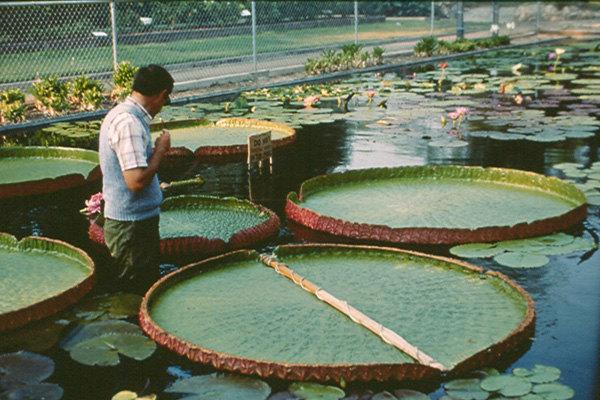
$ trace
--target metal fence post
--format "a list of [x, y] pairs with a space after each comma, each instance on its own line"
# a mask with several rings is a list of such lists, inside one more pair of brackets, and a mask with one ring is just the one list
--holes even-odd
[[435, 12], [435, 8], [434, 1], [431, 1], [431, 36], [435, 35], [434, 34], [434, 24]]
[[[494, 0], [493, 3], [493, 14], [492, 23], [494, 27], [500, 26], [499, 25], [499, 7], [498, 0]], [[492, 32], [492, 36], [498, 36], [499, 29], [493, 29]]]
[[464, 27], [463, 6], [463, 1], [458, 1], [457, 18], [457, 32], [456, 36], [458, 40], [464, 38], [464, 32], [465, 28]]
[[256, 38], [257, 34], [256, 29], [256, 12], [255, 1], [252, 1], [251, 5], [252, 21], [252, 35], [253, 57], [253, 62], [254, 72], [258, 71], [257, 70], [257, 59]]
[[358, 1], [355, 1], [354, 4], [354, 8], [355, 26], [355, 44], [358, 45]]
[[117, 39], [116, 18], [115, 3], [111, 1], [110, 6], [111, 21], [112, 35], [113, 57], [113, 62], [114, 70], [116, 71], [118, 67], [117, 46]]
[[539, 33], [541, 30], [541, 2], [542, 1], [538, 0], [537, 5], [536, 27], [536, 33], [540, 34]]

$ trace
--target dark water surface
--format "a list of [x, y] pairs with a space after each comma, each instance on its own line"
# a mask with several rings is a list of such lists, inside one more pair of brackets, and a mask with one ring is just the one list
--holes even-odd
[[[272, 173], [253, 170], [251, 178], [244, 159], [215, 162], [208, 160], [191, 161], [181, 169], [160, 171], [162, 180], [186, 179], [200, 173], [206, 180], [206, 184], [194, 193], [248, 199], [264, 205], [277, 213], [282, 223], [279, 234], [256, 249], [269, 252], [278, 244], [337, 240], [324, 234], [318, 234], [288, 221], [284, 212], [285, 198], [290, 191], [298, 191], [303, 181], [318, 175], [347, 169], [390, 166], [439, 164], [475, 165], [514, 168], [550, 175], [561, 175], [552, 165], [563, 162], [576, 162], [588, 166], [599, 159], [599, 131], [594, 138], [574, 139], [553, 143], [536, 143], [524, 141], [499, 141], [471, 138], [467, 147], [453, 148], [432, 148], [421, 136], [399, 146], [389, 139], [389, 130], [365, 129], [366, 122], [342, 121], [298, 128], [296, 142], [284, 149], [275, 149]], [[535, 334], [530, 343], [494, 365], [505, 373], [516, 367], [531, 368], [538, 364], [557, 367], [563, 372], [560, 382], [575, 390], [577, 399], [593, 399], [598, 392], [598, 367], [600, 348], [600, 256], [597, 250], [550, 257], [550, 263], [540, 268], [528, 269], [514, 269], [501, 266], [490, 259], [482, 259], [477, 265], [502, 272], [530, 293], [535, 303], [537, 316]], [[108, 399], [120, 390], [141, 391], [149, 383], [145, 393], [155, 393], [162, 399], [179, 398], [162, 392], [167, 386], [178, 378], [213, 372], [211, 368], [196, 365], [163, 349], [159, 349], [148, 359], [139, 362], [123, 358], [118, 367], [87, 367], [72, 361], [66, 352], [56, 346], [45, 353], [56, 361], [56, 371], [48, 381], [60, 384], [65, 390], [65, 399]], [[86, 198], [101, 188], [97, 186], [84, 190], [26, 200], [0, 202], [0, 231], [22, 237], [32, 235], [61, 239], [87, 251], [101, 268], [108, 263], [104, 253], [87, 238], [88, 219], [78, 212]], [[599, 206], [590, 206], [586, 221], [566, 230], [570, 234], [598, 241], [600, 230]], [[411, 249], [449, 256], [448, 246], [404, 246]], [[435, 398], [440, 396], [439, 381], [418, 387]], [[377, 390], [403, 387], [402, 383], [353, 385]], [[285, 390], [288, 383], [269, 380], [274, 392]], [[180, 266], [167, 264], [163, 266], [164, 274]]]

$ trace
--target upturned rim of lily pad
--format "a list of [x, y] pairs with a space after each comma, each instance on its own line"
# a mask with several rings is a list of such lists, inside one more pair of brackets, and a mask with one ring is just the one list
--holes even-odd
[[22, 146], [17, 146], [13, 147], [0, 147], [0, 158], [55, 158], [76, 159], [88, 161], [92, 161], [98, 164], [89, 173], [86, 177], [79, 173], [66, 174], [55, 178], [46, 178], [34, 180], [11, 183], [0, 184], [0, 199], [6, 199], [26, 197], [57, 192], [85, 185], [90, 182], [94, 182], [100, 180], [102, 176], [99, 164], [98, 154], [96, 151], [83, 149], [62, 147]]
[[[449, 165], [426, 165], [386, 168], [378, 168], [351, 170], [318, 176], [302, 183], [299, 193], [290, 192], [287, 197], [285, 209], [286, 216], [291, 220], [311, 229], [360, 241], [384, 243], [447, 244], [457, 244], [500, 241], [540, 236], [559, 231], [583, 221], [587, 215], [587, 201], [585, 195], [573, 185], [555, 177], [549, 177], [531, 172], [504, 168]], [[414, 179], [421, 177], [473, 181], [481, 180], [490, 183], [512, 183], [568, 198], [576, 205], [563, 214], [507, 226], [486, 226], [474, 229], [445, 227], [405, 227], [395, 228], [388, 226], [346, 220], [321, 214], [302, 206], [303, 199], [310, 195], [311, 191], [324, 190], [328, 188], [350, 183], [403, 177]]]
[[318, 248], [323, 249], [333, 248], [340, 249], [372, 249], [429, 258], [444, 262], [488, 276], [493, 276], [503, 281], [522, 297], [526, 305], [521, 322], [504, 338], [460, 361], [450, 371], [443, 371], [432, 366], [418, 363], [313, 364], [280, 362], [237, 356], [206, 348], [183, 339], [165, 330], [152, 319], [150, 310], [161, 294], [169, 291], [175, 285], [198, 274], [214, 269], [222, 268], [225, 264], [259, 259], [257, 252], [253, 250], [239, 250], [206, 259], [183, 267], [163, 277], [148, 290], [140, 307], [139, 320], [141, 328], [152, 340], [174, 352], [196, 362], [221, 370], [266, 378], [300, 381], [337, 382], [368, 381], [417, 381], [437, 378], [444, 374], [461, 374], [488, 365], [504, 356], [509, 352], [524, 343], [534, 334], [536, 314], [533, 299], [523, 288], [500, 272], [485, 269], [460, 260], [413, 251], [387, 247], [339, 244], [320, 244], [312, 243], [283, 245], [279, 247], [293, 251]]
[[[180, 205], [191, 202], [199, 204], [219, 204], [224, 207], [229, 206], [241, 205], [260, 213], [264, 213], [268, 218], [259, 224], [236, 232], [226, 241], [220, 238], [211, 238], [199, 236], [160, 238], [161, 255], [167, 258], [181, 256], [198, 256], [202, 257], [215, 255], [250, 246], [273, 235], [279, 230], [280, 224], [279, 217], [271, 210], [260, 204], [231, 197], [223, 198], [201, 195], [181, 195], [167, 198], [163, 202], [163, 207], [176, 208]], [[106, 246], [103, 227], [95, 221], [90, 224], [88, 231], [90, 239], [99, 245]]]
[[4, 247], [15, 251], [36, 249], [44, 251], [61, 253], [86, 265], [90, 271], [84, 278], [72, 286], [52, 296], [23, 307], [5, 312], [0, 314], [0, 332], [17, 328], [59, 312], [78, 301], [93, 288], [96, 281], [95, 263], [84, 251], [70, 244], [59, 240], [42, 237], [26, 237], [19, 241], [12, 235], [0, 232], [0, 248]]
[[[229, 117], [220, 119], [214, 123], [206, 119], [196, 119], [169, 121], [155, 123], [151, 125], [151, 131], [154, 132], [166, 129], [186, 128], [196, 126], [234, 128], [257, 128], [257, 134], [259, 129], [274, 131], [281, 133], [284, 137], [272, 140], [272, 147], [274, 148], [290, 144], [296, 140], [296, 130], [288, 125], [282, 123], [256, 119], [239, 117]], [[248, 146], [245, 142], [244, 144], [225, 145], [215, 146], [201, 146], [193, 150], [183, 147], [172, 147], [164, 154], [168, 157], [220, 157], [244, 154], [248, 153]]]

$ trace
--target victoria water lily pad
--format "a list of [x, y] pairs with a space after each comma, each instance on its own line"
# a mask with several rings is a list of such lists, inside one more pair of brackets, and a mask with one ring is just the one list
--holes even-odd
[[84, 185], [86, 183], [100, 178], [98, 155], [95, 151], [71, 148], [53, 147], [0, 147], [0, 199], [28, 196], [49, 193]]
[[187, 120], [152, 124], [151, 129], [156, 137], [164, 129], [169, 129], [171, 136], [171, 149], [167, 152], [167, 156], [220, 156], [247, 153], [248, 136], [267, 131], [271, 132], [272, 147], [277, 147], [294, 142], [296, 135], [294, 129], [284, 124], [263, 120], [243, 118], [223, 118], [215, 123], [205, 120]]
[[[209, 196], [184, 195], [166, 198], [161, 205], [160, 233], [161, 237], [161, 254], [166, 257], [187, 256], [207, 256], [226, 252], [227, 250], [243, 248], [254, 244], [266, 239], [277, 232], [279, 228], [279, 219], [275, 213], [265, 207], [246, 200], [241, 200], [234, 198], [220, 198]], [[103, 228], [96, 224], [92, 224], [89, 231], [91, 239], [96, 242], [105, 245]]]
[[263, 400], [267, 399], [271, 391], [269, 385], [263, 381], [255, 378], [248, 377], [229, 374], [214, 373], [208, 375], [198, 376], [176, 381], [164, 391], [168, 393], [183, 393], [192, 395], [183, 397], [188, 400], [202, 400], [206, 399], [217, 400], [244, 399], [245, 400]]
[[322, 384], [307, 382], [299, 382], [291, 384], [288, 390], [293, 394], [303, 399], [310, 400], [337, 400], [342, 398], [345, 396], [345, 392], [338, 387], [322, 385]]
[[66, 243], [51, 239], [36, 237], [25, 238], [18, 242], [14, 236], [0, 233], [0, 303], [0, 331], [15, 328], [55, 313], [77, 301], [92, 288], [95, 281], [94, 264], [90, 257], [81, 250]]
[[[164, 277], [146, 296], [142, 304], [140, 322], [144, 331], [159, 343], [195, 361], [229, 371], [296, 380], [372, 380], [403, 379], [414, 374], [423, 377], [439, 375], [440, 370], [421, 363], [403, 351], [385, 342], [379, 336], [301, 288], [299, 277], [295, 283], [280, 276], [265, 257], [260, 258], [253, 252], [239, 251], [187, 266]], [[410, 341], [413, 345], [451, 370], [483, 365], [478, 356], [484, 349], [516, 342], [505, 338], [510, 335], [520, 342], [532, 333], [533, 304], [525, 292], [498, 274], [448, 260], [386, 248], [324, 245], [279, 246], [275, 252], [278, 259], [298, 274]], [[255, 282], [270, 289], [256, 297]], [[189, 321], [204, 321], [200, 326]], [[482, 306], [489, 312], [480, 313]]]
[[[574, 186], [557, 179], [523, 171], [489, 168], [450, 166], [423, 166], [353, 170], [320, 176], [303, 182], [299, 195], [293, 192], [288, 195], [286, 213], [290, 219], [312, 229], [362, 240], [390, 242], [438, 243], [464, 243], [502, 239], [546, 233], [581, 221], [587, 214], [585, 195]], [[520, 204], [516, 209], [512, 204]]]

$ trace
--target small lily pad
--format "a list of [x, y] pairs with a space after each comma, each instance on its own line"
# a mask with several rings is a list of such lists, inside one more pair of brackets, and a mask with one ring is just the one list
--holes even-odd
[[570, 399], [574, 397], [574, 391], [569, 387], [559, 383], [549, 383], [547, 384], [537, 385], [533, 387], [533, 393], [537, 394], [541, 396], [547, 400], [566, 400]]
[[97, 321], [123, 319], [135, 315], [139, 312], [140, 306], [143, 299], [142, 296], [124, 293], [126, 294], [121, 294], [105, 295], [93, 298], [86, 301], [76, 307], [74, 312], [77, 318], [92, 321]]
[[481, 379], [457, 379], [444, 384], [444, 388], [449, 396], [453, 399], [462, 400], [483, 400], [488, 399], [489, 393], [481, 388]]
[[374, 395], [371, 399], [372, 400], [397, 400], [397, 397], [386, 391], [384, 391]]
[[339, 388], [332, 386], [328, 386], [310, 382], [297, 382], [292, 384], [291, 384], [288, 390], [295, 395], [307, 400], [337, 400], [342, 398], [345, 396], [345, 392]]
[[156, 348], [156, 344], [150, 339], [144, 336], [133, 334], [108, 334], [81, 342], [73, 346], [70, 352], [72, 359], [83, 364], [92, 366], [96, 365], [101, 366], [114, 366], [120, 363], [119, 353], [139, 361], [147, 358], [152, 355]]
[[549, 258], [544, 255], [533, 254], [527, 253], [507, 252], [494, 257], [494, 260], [500, 264], [508, 267], [519, 268], [533, 268], [540, 267], [547, 264], [549, 262]]
[[106, 321], [98, 322], [86, 325], [81, 325], [76, 328], [59, 343], [64, 350], [69, 351], [76, 345], [81, 342], [109, 334], [132, 334], [143, 335], [143, 332], [139, 326], [125, 321], [116, 320], [112, 321]]
[[482, 380], [481, 383], [481, 388], [486, 391], [491, 392], [499, 392], [502, 396], [513, 397], [522, 396], [528, 394], [532, 388], [532, 384], [527, 379], [511, 375], [501, 375], [497, 376], [491, 376]]
[[268, 384], [258, 379], [238, 375], [214, 373], [208, 375], [196, 376], [174, 382], [164, 392], [194, 394], [184, 398], [187, 400], [202, 400], [206, 399], [217, 400], [244, 399], [245, 400], [265, 400], [270, 395], [271, 389]]
[[540, 383], [548, 383], [553, 382], [559, 379], [561, 375], [561, 370], [555, 367], [540, 365], [536, 365], [531, 371], [531, 375], [526, 378], [533, 384]]
[[453, 247], [448, 251], [454, 255], [459, 257], [468, 258], [484, 258], [493, 257], [502, 253], [506, 250], [505, 249], [498, 247], [494, 244], [488, 243], [471, 243], [469, 244], [458, 245]]
[[[398, 389], [393, 392], [391, 399], [406, 400], [430, 400], [430, 397], [418, 391], [407, 389]], [[375, 397], [372, 398], [375, 399]], [[383, 392], [386, 393], [388, 392]]]
[[22, 385], [14, 388], [6, 392], [0, 394], [2, 395], [1, 399], [12, 400], [59, 400], [63, 398], [64, 391], [62, 387], [57, 384], [51, 383], [36, 383], [38, 384]]
[[55, 368], [55, 364], [53, 360], [45, 356], [35, 353], [21, 351], [17, 352], [0, 355], [0, 388], [7, 389], [24, 384], [36, 384], [40, 383], [52, 375]]

